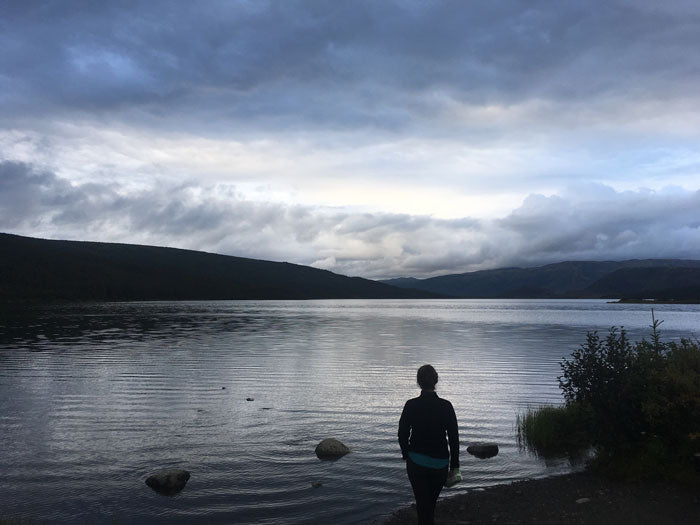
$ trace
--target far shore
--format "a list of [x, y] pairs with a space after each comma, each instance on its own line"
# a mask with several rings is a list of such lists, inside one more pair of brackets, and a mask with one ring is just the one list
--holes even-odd
[[[474, 489], [464, 494], [448, 497], [441, 496], [436, 509], [435, 522], [439, 525], [515, 524], [616, 525], [697, 525], [700, 514], [700, 497], [699, 484], [684, 485], [656, 481], [636, 483], [613, 481], [584, 471], [566, 475], [522, 481], [480, 489]], [[383, 525], [417, 524], [415, 508], [411, 506], [396, 511], [385, 521]]]
[[626, 304], [647, 304], [651, 305], [658, 304], [700, 304], [700, 299], [633, 299], [618, 299], [620, 300], [608, 301], [608, 303], [613, 304], [621, 303]]

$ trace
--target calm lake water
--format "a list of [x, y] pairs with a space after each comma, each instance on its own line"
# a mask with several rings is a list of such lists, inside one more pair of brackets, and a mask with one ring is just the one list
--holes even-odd
[[[529, 406], [562, 402], [557, 383], [560, 361], [583, 342], [586, 332], [623, 324], [634, 339], [648, 334], [651, 315], [649, 306], [613, 304], [592, 300], [470, 300], [370, 301], [325, 301], [104, 303], [92, 305], [63, 305], [1, 310], [0, 331], [0, 517], [26, 517], [34, 523], [163, 523], [199, 521], [209, 523], [378, 523], [394, 509], [413, 501], [396, 438], [398, 419], [405, 400], [418, 394], [414, 373], [421, 364], [432, 363], [440, 373], [439, 394], [453, 402], [459, 422], [463, 484], [443, 491], [443, 496], [483, 486], [566, 472], [571, 468], [565, 461], [546, 463], [517, 448], [515, 415]], [[700, 335], [700, 307], [695, 305], [657, 305], [664, 340]], [[173, 497], [159, 496], [143, 483], [155, 469], [181, 467], [193, 474], [184, 491]], [[337, 462], [320, 462], [313, 453], [317, 442], [326, 437], [337, 437], [353, 450]], [[493, 440], [501, 446], [498, 457], [481, 461], [465, 453], [468, 443]]]

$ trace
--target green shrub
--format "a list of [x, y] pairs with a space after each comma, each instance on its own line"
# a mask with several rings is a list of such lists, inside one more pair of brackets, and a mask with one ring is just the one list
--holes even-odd
[[658, 328], [660, 323], [652, 318], [652, 338], [632, 344], [627, 337], [625, 330], [613, 327], [604, 340], [595, 332], [588, 333], [585, 343], [561, 363], [562, 375], [558, 380], [566, 403], [564, 407], [549, 407], [530, 412], [518, 420], [518, 429], [530, 448], [543, 455], [561, 452], [561, 446], [566, 448], [587, 443], [595, 448], [594, 467], [628, 478], [673, 477], [689, 477], [691, 470], [691, 455], [700, 451], [700, 348], [697, 343], [683, 338], [679, 343], [661, 341]]
[[685, 441], [687, 437], [700, 433], [700, 351], [697, 344], [683, 339], [680, 344], [670, 343], [666, 345], [666, 349], [664, 366], [658, 370], [650, 382], [648, 394], [645, 398], [642, 407], [643, 416], [649, 431], [656, 435], [665, 436], [679, 443]]

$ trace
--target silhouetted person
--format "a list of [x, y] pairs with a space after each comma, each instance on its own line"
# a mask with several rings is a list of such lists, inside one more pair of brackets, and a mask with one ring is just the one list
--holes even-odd
[[434, 524], [434, 512], [437, 499], [448, 476], [448, 469], [459, 469], [459, 442], [457, 420], [452, 404], [447, 400], [439, 398], [434, 390], [438, 380], [438, 374], [431, 365], [423, 365], [418, 369], [417, 380], [422, 392], [419, 397], [411, 399], [406, 402], [399, 422], [398, 437], [403, 459], [406, 460], [406, 469], [415, 496], [419, 525], [430, 525]]

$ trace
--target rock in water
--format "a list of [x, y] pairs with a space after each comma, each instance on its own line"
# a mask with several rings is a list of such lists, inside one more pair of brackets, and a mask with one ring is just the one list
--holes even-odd
[[188, 471], [180, 469], [171, 469], [157, 472], [148, 477], [145, 482], [147, 485], [160, 494], [165, 495], [174, 495], [181, 491], [185, 486], [190, 477], [190, 473]]
[[336, 460], [350, 452], [349, 448], [337, 439], [331, 438], [326, 438], [319, 443], [316, 447], [315, 452], [318, 458], [322, 460]]
[[480, 443], [471, 445], [467, 448], [467, 452], [472, 455], [480, 459], [484, 459], [496, 456], [499, 451], [498, 445], [494, 443]]

